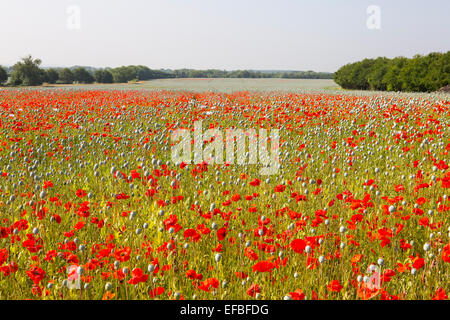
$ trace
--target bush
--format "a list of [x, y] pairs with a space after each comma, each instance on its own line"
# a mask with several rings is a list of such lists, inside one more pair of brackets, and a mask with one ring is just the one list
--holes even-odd
[[41, 59], [33, 59], [30, 55], [17, 62], [13, 67], [13, 71], [11, 75], [10, 84], [15, 85], [34, 86], [42, 84], [45, 78], [45, 71], [39, 67], [41, 63]]
[[431, 53], [426, 56], [417, 55], [410, 59], [402, 57], [391, 59], [386, 58], [368, 59], [358, 62], [348, 64], [340, 68], [335, 74], [334, 80], [344, 89], [371, 90], [405, 91], [414, 92], [428, 92], [435, 91], [444, 86], [450, 83], [450, 51], [446, 53]]
[[72, 84], [74, 80], [74, 76], [72, 72], [69, 68], [63, 68], [59, 73], [59, 78], [58, 83], [68, 84]]
[[106, 70], [96, 70], [94, 74], [95, 81], [99, 83], [112, 83], [113, 81], [113, 76], [110, 71]]
[[3, 85], [8, 79], [8, 75], [5, 69], [1, 66], [0, 67], [0, 85]]

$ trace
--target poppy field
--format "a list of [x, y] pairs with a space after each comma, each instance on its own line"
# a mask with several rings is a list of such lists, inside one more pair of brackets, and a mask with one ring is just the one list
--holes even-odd
[[[0, 299], [40, 299], [44, 300], [89, 299], [209, 299], [253, 299], [296, 300], [313, 299], [383, 300], [448, 299], [450, 267], [450, 163], [450, 100], [444, 95], [355, 95], [348, 93], [235, 92], [231, 93], [174, 91], [32, 89], [0, 91]], [[275, 175], [261, 175], [259, 164], [215, 163], [175, 163], [172, 159], [172, 132], [179, 127], [193, 131], [195, 121], [203, 120], [203, 128], [279, 129], [280, 168]], [[213, 141], [209, 139], [201, 142], [205, 146]]]

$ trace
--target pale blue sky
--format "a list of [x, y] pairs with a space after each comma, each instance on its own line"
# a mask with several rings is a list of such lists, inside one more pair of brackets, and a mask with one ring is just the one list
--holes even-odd
[[[367, 57], [388, 56], [412, 56], [417, 53], [424, 54], [435, 51], [443, 52], [450, 50], [450, 0], [346, 0], [220, 0], [32, 0], [0, 0], [0, 65], [11, 65], [20, 58], [28, 54], [41, 58], [44, 66], [61, 66], [84, 65], [101, 67], [140, 64], [155, 68], [173, 68], [266, 69], [336, 71], [341, 65]], [[381, 30], [369, 30], [366, 25], [368, 17], [366, 10], [369, 5], [378, 5], [381, 10]], [[69, 5], [77, 5], [80, 9], [81, 27], [78, 31], [66, 28], [69, 15], [65, 12]]]

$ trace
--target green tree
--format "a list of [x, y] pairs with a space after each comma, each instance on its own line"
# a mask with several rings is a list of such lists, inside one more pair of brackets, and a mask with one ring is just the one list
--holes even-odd
[[427, 69], [428, 69], [423, 81], [428, 91], [435, 91], [449, 84], [450, 84], [450, 51], [445, 54], [439, 53], [432, 53], [425, 57]]
[[94, 78], [85, 68], [79, 67], [77, 68], [76, 68], [72, 71], [73, 75], [73, 79], [79, 83], [83, 83], [87, 84], [89, 83], [93, 83], [95, 79]]
[[417, 55], [410, 59], [402, 57], [398, 57], [391, 60], [386, 58], [368, 59], [343, 66], [335, 73], [334, 78], [336, 82], [342, 87], [346, 89], [378, 90], [399, 91], [422, 92], [428, 92], [435, 91], [444, 86], [450, 84], [450, 51], [446, 53], [431, 53], [425, 56]]
[[48, 83], [53, 84], [57, 82], [59, 78], [58, 71], [55, 69], [51, 68], [46, 70], [46, 78]]
[[42, 84], [44, 79], [44, 74], [43, 70], [39, 67], [41, 63], [41, 59], [33, 59], [31, 55], [22, 58], [22, 60], [16, 63], [13, 67], [13, 71], [11, 75], [11, 79], [10, 80], [11, 84], [16, 85], [33, 86]]
[[0, 85], [3, 85], [8, 79], [8, 75], [5, 69], [1, 66], [0, 67]]
[[399, 75], [404, 65], [407, 63], [408, 59], [404, 57], [398, 57], [393, 59], [389, 62], [389, 66], [387, 71], [382, 80], [384, 85], [388, 91], [401, 91], [402, 89], [402, 81]]
[[133, 66], [123, 66], [111, 70], [112, 76], [113, 74], [113, 79], [115, 83], [125, 83], [132, 80], [136, 80], [138, 79], [137, 72], [136, 68]]
[[113, 76], [110, 71], [106, 70], [96, 70], [94, 73], [94, 77], [96, 82], [101, 83], [112, 83], [113, 81]]
[[72, 84], [74, 80], [74, 76], [72, 72], [69, 68], [65, 68], [60, 71], [58, 76], [59, 78], [58, 83], [68, 84]]
[[387, 72], [389, 68], [389, 64], [390, 60], [381, 56], [374, 61], [370, 71], [368, 75], [367, 81], [371, 90], [378, 90], [385, 91], [387, 87], [386, 88], [386, 84], [383, 81], [384, 77]]

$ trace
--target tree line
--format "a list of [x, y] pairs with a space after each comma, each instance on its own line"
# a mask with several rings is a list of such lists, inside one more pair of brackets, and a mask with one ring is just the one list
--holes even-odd
[[42, 61], [29, 56], [23, 58], [11, 68], [7, 69], [0, 66], [0, 85], [23, 86], [36, 86], [44, 83], [55, 84], [66, 84], [81, 83], [88, 84], [96, 82], [99, 83], [123, 83], [133, 81], [142, 81], [155, 79], [176, 78], [279, 78], [302, 79], [333, 79], [333, 73], [319, 72], [310, 71], [268, 72], [245, 70], [228, 71], [215, 69], [203, 70], [188, 69], [170, 70], [157, 70], [151, 69], [145, 66], [123, 66], [116, 68], [108, 68], [100, 69], [80, 67], [68, 68], [49, 68], [45, 69], [40, 67]]
[[450, 84], [450, 51], [443, 53], [431, 53], [427, 55], [416, 55], [412, 58], [400, 57], [389, 59], [385, 57], [381, 57], [374, 59], [366, 59], [353, 63], [348, 64], [340, 68], [334, 75], [335, 82], [345, 89], [369, 90], [392, 91], [423, 92], [432, 92]]
[[189, 69], [177, 69], [170, 72], [174, 78], [277, 78], [300, 79], [333, 79], [333, 73], [324, 72], [304, 71], [264, 71], [242, 70], [227, 71], [216, 69], [201, 70]]

